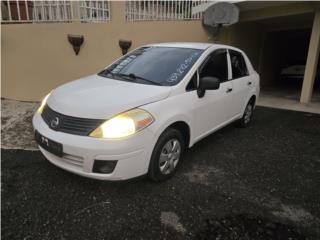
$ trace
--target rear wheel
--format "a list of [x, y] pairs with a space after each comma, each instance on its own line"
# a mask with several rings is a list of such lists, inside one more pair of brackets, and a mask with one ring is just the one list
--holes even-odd
[[179, 131], [175, 129], [169, 128], [162, 133], [157, 142], [154, 148], [151, 158], [149, 168], [148, 175], [152, 180], [157, 181], [163, 181], [168, 179], [173, 176], [183, 155], [185, 149], [185, 145], [184, 140], [182, 135]]
[[243, 115], [241, 119], [238, 120], [238, 125], [239, 127], [243, 127], [243, 128], [248, 126], [251, 123], [253, 115], [254, 105], [253, 101], [249, 101], [249, 102], [246, 107]]

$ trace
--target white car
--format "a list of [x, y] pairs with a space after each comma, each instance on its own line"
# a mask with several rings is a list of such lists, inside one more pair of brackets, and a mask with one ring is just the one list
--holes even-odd
[[144, 46], [129, 53], [116, 61], [99, 73], [60, 86], [45, 97], [33, 118], [36, 139], [41, 151], [50, 162], [68, 171], [86, 177], [103, 180], [124, 180], [147, 174], [152, 180], [159, 181], [167, 179], [174, 174], [183, 156], [184, 151], [206, 136], [228, 124], [237, 120], [240, 126], [246, 127], [251, 120], [255, 103], [259, 94], [259, 76], [253, 68], [245, 52], [231, 46], [201, 43], [164, 43]]

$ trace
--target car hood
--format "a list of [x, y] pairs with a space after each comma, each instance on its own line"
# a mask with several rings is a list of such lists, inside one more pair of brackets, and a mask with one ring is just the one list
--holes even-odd
[[100, 119], [107, 119], [117, 114], [130, 109], [161, 100], [168, 97], [171, 91], [171, 87], [151, 85], [142, 84], [110, 79], [96, 75], [86, 77], [63, 85], [55, 89], [47, 100], [47, 104], [54, 110], [63, 114], [76, 117]]

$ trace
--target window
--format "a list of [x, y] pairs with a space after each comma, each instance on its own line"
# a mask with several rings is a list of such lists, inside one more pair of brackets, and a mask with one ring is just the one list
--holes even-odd
[[219, 50], [217, 50], [212, 53], [207, 60], [200, 70], [200, 78], [209, 76], [212, 77], [218, 78], [221, 82], [227, 81], [228, 79], [228, 74], [227, 55], [227, 51], [223, 49]]
[[234, 79], [243, 77], [248, 75], [248, 72], [245, 61], [242, 54], [239, 52], [233, 50], [229, 50], [230, 57], [231, 61], [232, 71], [232, 78]]
[[108, 68], [101, 72], [100, 75], [110, 78], [127, 81], [134, 80], [138, 83], [145, 83], [147, 82], [165, 86], [172, 86], [179, 83], [189, 71], [201, 54], [202, 54], [203, 50], [187, 48], [167, 47], [161, 47], [154, 46], [150, 47], [143, 47], [126, 55]]
[[186, 91], [191, 91], [196, 90], [197, 86], [197, 71], [196, 71], [189, 82], [186, 87]]

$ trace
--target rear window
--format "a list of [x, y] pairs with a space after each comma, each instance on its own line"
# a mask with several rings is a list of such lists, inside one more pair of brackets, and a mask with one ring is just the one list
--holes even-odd
[[232, 78], [234, 79], [243, 77], [248, 75], [248, 71], [247, 68], [243, 55], [239, 52], [233, 50], [229, 50], [230, 57], [231, 61], [232, 71]]

